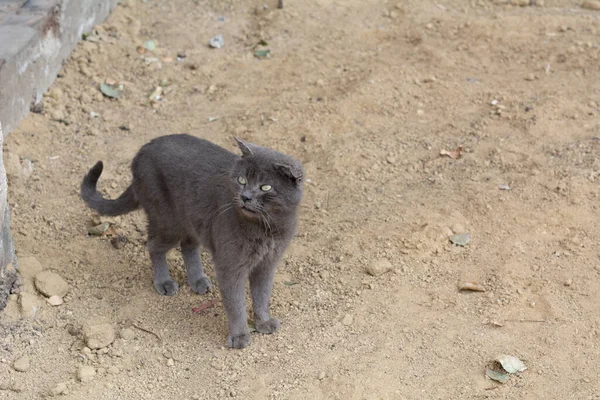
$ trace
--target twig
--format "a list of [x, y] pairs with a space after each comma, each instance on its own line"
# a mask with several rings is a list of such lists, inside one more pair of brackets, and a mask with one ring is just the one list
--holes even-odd
[[152, 331], [135, 324], [132, 324], [133, 327], [137, 329], [150, 334], [156, 337], [162, 345], [162, 337], [158, 334]]
[[526, 319], [509, 319], [504, 321], [512, 322], [537, 323], [543, 323], [547, 322], [546, 320], [542, 320]]

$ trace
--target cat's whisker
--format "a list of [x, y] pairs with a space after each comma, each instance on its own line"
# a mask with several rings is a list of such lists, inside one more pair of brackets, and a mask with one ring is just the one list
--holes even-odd
[[233, 207], [233, 203], [226, 203], [220, 207], [215, 211], [213, 213], [209, 218], [208, 221], [211, 221], [219, 215]]

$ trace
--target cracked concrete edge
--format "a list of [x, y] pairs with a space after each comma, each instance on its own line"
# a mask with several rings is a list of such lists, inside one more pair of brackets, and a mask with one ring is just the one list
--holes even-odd
[[[19, 122], [29, 111], [32, 104], [37, 104], [56, 78], [65, 61], [84, 34], [91, 31], [94, 26], [104, 21], [116, 6], [119, 0], [34, 0], [23, 4], [28, 5], [29, 9], [11, 10], [0, 15], [0, 150], [2, 150], [3, 138], [16, 127]], [[7, 199], [7, 179], [2, 157], [0, 157], [0, 311], [4, 308], [17, 276], [17, 265], [12, 236], [10, 232], [10, 215]]]
[[38, 103], [56, 78], [63, 64], [81, 38], [83, 34], [92, 30], [94, 26], [104, 21], [117, 4], [118, 0], [54, 0], [46, 1], [43, 9], [29, 10], [30, 17], [13, 20], [8, 19], [0, 23], [0, 92], [0, 120], [3, 124], [5, 136], [13, 130], [21, 119], [28, 113], [32, 104]]
[[[16, 269], [16, 260], [12, 238], [10, 232], [10, 216], [9, 207], [7, 203], [7, 190], [8, 188], [5, 169], [2, 157], [0, 157], [0, 311], [6, 306], [11, 290], [17, 277]], [[2, 126], [0, 122], [0, 149], [2, 148], [3, 142]]]

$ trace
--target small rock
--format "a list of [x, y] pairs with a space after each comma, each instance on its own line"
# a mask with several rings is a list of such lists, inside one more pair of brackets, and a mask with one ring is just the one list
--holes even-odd
[[58, 396], [66, 392], [67, 388], [67, 387], [66, 383], [62, 382], [60, 383], [59, 383], [50, 390], [50, 395], [53, 396]]
[[120, 330], [120, 337], [125, 340], [131, 340], [135, 337], [135, 333], [131, 329], [127, 328]]
[[167, 366], [172, 367], [175, 365], [174, 362], [175, 361], [171, 358], [167, 359]]
[[8, 179], [11, 184], [16, 183], [20, 179], [21, 169], [20, 157], [16, 154], [9, 151], [4, 152], [4, 163]]
[[120, 372], [119, 368], [115, 366], [110, 366], [109, 368], [108, 366], [107, 372], [110, 374], [116, 375], [117, 374]]
[[113, 342], [115, 338], [115, 334], [113, 326], [109, 324], [101, 324], [87, 327], [84, 331], [84, 335], [85, 341], [88, 347], [92, 349], [100, 349], [105, 347], [109, 345]]
[[530, 81], [534, 81], [536, 78], [535, 74], [528, 74], [525, 78], [525, 80]]
[[51, 119], [55, 121], [61, 121], [65, 120], [66, 116], [65, 112], [61, 109], [56, 109], [51, 112]]
[[532, 5], [532, 0], [511, 0], [511, 4], [515, 6], [525, 7], [528, 6]]
[[455, 234], [448, 239], [455, 245], [463, 247], [470, 243], [471, 239], [470, 234], [468, 233], [463, 233], [459, 234]]
[[63, 299], [59, 296], [55, 295], [45, 300], [51, 305], [54, 306], [58, 306], [63, 304]]
[[465, 229], [464, 228], [461, 224], [457, 223], [455, 224], [453, 224], [450, 228], [453, 232], [455, 234], [464, 233]]
[[222, 34], [220, 34], [210, 39], [209, 43], [210, 47], [218, 49], [222, 48], [224, 45], [224, 38]]
[[20, 310], [23, 317], [28, 318], [34, 318], [40, 309], [42, 305], [41, 301], [39, 300], [37, 296], [26, 292], [21, 292], [19, 295], [19, 300]]
[[20, 393], [24, 391], [25, 389], [25, 385], [21, 382], [13, 382], [9, 389], [14, 392], [16, 393]]
[[318, 376], [319, 381], [320, 380], [322, 380], [326, 377], [326, 373], [323, 371], [321, 371]]
[[91, 366], [84, 365], [80, 366], [77, 372], [77, 378], [82, 382], [87, 382], [91, 381], [96, 374], [96, 373], [95, 369]]
[[26, 256], [28, 257], [19, 257], [18, 262], [18, 270], [23, 278], [24, 283], [25, 287], [25, 291], [32, 293], [36, 292], [35, 291], [34, 279], [36, 275], [43, 271], [43, 267], [39, 261], [34, 257]]
[[374, 262], [366, 266], [366, 271], [369, 275], [374, 276], [379, 276], [389, 271], [393, 268], [391, 263], [389, 260], [385, 259], [381, 259]]
[[442, 236], [445, 237], [449, 237], [453, 235], [454, 233], [449, 227], [446, 227], [442, 228]]
[[21, 162], [21, 175], [23, 179], [23, 181], [27, 181], [31, 176], [33, 174], [34, 168], [33, 163], [31, 160], [27, 159], [23, 159]]
[[594, 10], [600, 10], [600, 1], [596, 0], [586, 0], [582, 3], [581, 7], [585, 9]]
[[348, 314], [347, 314], [343, 317], [342, 322], [342, 324], [346, 326], [350, 326], [353, 322], [353, 318], [352, 315]]
[[30, 366], [30, 361], [28, 357], [27, 356], [23, 356], [19, 358], [13, 363], [13, 367], [16, 371], [21, 372], [25, 372], [29, 370]]
[[59, 275], [55, 273], [48, 271], [43, 271], [35, 276], [35, 285], [38, 290], [47, 297], [51, 297], [56, 295], [62, 298], [67, 294], [69, 290], [69, 286], [67, 282]]
[[564, 286], [570, 287], [571, 285], [572, 287], [573, 281], [572, 279], [568, 279], [564, 282]]
[[87, 355], [92, 353], [91, 349], [89, 347], [83, 347], [82, 349], [82, 353]]

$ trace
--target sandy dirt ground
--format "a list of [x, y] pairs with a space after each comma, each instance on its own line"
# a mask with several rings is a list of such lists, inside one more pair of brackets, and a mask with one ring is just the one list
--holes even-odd
[[[600, 399], [600, 262], [599, 258], [600, 90], [600, 11], [583, 8], [580, 1], [550, 0], [520, 7], [505, 1], [286, 0], [281, 11], [274, 1], [235, 0], [127, 0], [75, 50], [40, 107], [7, 138], [4, 157], [8, 162], [13, 231], [21, 267], [29, 275], [0, 318], [0, 399], [37, 399], [52, 395], [71, 400], [91, 399]], [[97, 218], [78, 198], [80, 178], [98, 159], [106, 162], [99, 189], [113, 198], [128, 186], [130, 161], [140, 146], [157, 135], [187, 132], [235, 150], [233, 135], [289, 153], [305, 163], [308, 178], [299, 231], [278, 272], [272, 302], [273, 313], [282, 320], [282, 330], [274, 335], [253, 335], [253, 345], [241, 351], [226, 349], [226, 321], [217, 291], [201, 297], [187, 287], [180, 254], [174, 250], [168, 260], [182, 288], [172, 299], [156, 295], [145, 245], [145, 217], [141, 211], [117, 218]], [[30, 277], [40, 269], [56, 272], [70, 285], [63, 305], [51, 306], [34, 288]], [[485, 377], [485, 367], [501, 353], [519, 357], [529, 368], [501, 385]], [[117, 337], [91, 350], [84, 332], [97, 324], [110, 324]], [[115, 101], [100, 94], [100, 83], [123, 84], [123, 96]], [[104, 237], [89, 237], [88, 226], [106, 222], [113, 224]], [[468, 232], [472, 241], [463, 247], [452, 244], [449, 236]], [[479, 283], [486, 292], [458, 291], [463, 282]], [[209, 38], [223, 33], [224, 47], [209, 48]], [[460, 159], [439, 154], [452, 151], [462, 146]], [[205, 255], [208, 275], [215, 277], [210, 259]], [[259, 59], [254, 52], [269, 49], [269, 57]]]

